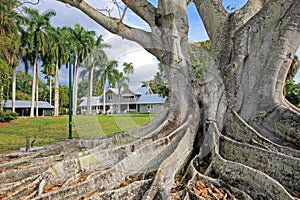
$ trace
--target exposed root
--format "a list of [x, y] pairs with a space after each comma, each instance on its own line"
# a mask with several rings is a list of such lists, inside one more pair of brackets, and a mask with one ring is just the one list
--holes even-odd
[[233, 110], [231, 110], [231, 113], [227, 113], [227, 119], [228, 124], [225, 128], [224, 135], [225, 135], [237, 141], [260, 147], [264, 147], [265, 149], [270, 150], [275, 152], [279, 152], [290, 156], [300, 158], [300, 152], [292, 148], [280, 145], [273, 142], [267, 138], [263, 136], [258, 132], [251, 126], [246, 122]]
[[276, 144], [263, 136], [255, 130], [234, 111], [227, 113], [227, 124], [221, 134], [215, 120], [207, 119], [207, 127], [202, 134], [201, 146], [194, 144], [197, 137], [198, 126], [200, 119], [191, 116], [179, 125], [177, 121], [167, 120], [155, 128], [147, 128], [148, 133], [128, 132], [120, 133], [110, 137], [92, 140], [85, 140], [71, 141], [55, 145], [53, 150], [48, 149], [37, 153], [33, 152], [23, 157], [17, 157], [1, 164], [0, 181], [1, 179], [0, 197], [4, 199], [61, 199], [113, 199], [170, 199], [175, 200], [192, 199], [293, 199], [300, 196], [297, 192], [300, 188], [300, 170], [299, 151], [294, 149]]
[[[261, 171], [263, 167], [261, 162], [263, 162], [261, 155], [265, 154], [271, 156], [275, 156], [275, 158], [266, 156], [267, 159], [280, 159], [281, 163], [274, 166], [266, 167], [265, 171], [275, 176], [284, 183], [292, 187], [291, 189], [295, 189], [299, 187], [297, 180], [292, 179], [286, 180], [284, 176], [292, 170], [294, 170], [299, 177], [299, 160], [290, 158], [297, 162], [294, 164], [288, 164], [291, 168], [284, 170], [282, 162], [285, 157], [283, 155], [252, 147], [250, 145], [240, 144], [240, 150], [235, 146], [226, 147], [230, 141], [231, 144], [238, 144], [231, 140], [227, 139], [219, 132], [215, 123], [212, 122], [210, 132], [213, 136], [214, 148], [213, 147], [212, 161], [206, 173], [211, 176], [219, 178], [225, 181], [229, 184], [242, 190], [255, 199], [294, 199], [292, 195], [276, 180], [272, 178], [268, 175]], [[236, 154], [234, 161], [225, 160], [221, 155], [225, 155], [231, 159], [233, 150]], [[265, 151], [257, 156], [258, 151]], [[297, 184], [296, 188], [290, 183], [295, 183]], [[247, 160], [248, 156], [253, 156]], [[234, 148], [231, 152], [230, 148]], [[244, 149], [242, 148], [252, 148], [250, 149]], [[224, 141], [228, 142], [226, 145]]]
[[275, 106], [277, 107], [264, 115], [266, 116], [261, 116], [258, 122], [258, 125], [260, 125], [266, 129], [266, 131], [268, 131], [272, 133], [276, 136], [282, 139], [283, 141], [279, 141], [279, 142], [283, 142], [285, 141], [284, 140], [291, 144], [292, 144], [293, 147], [298, 147], [296, 148], [300, 149], [300, 133], [299, 135], [300, 129], [300, 113], [294, 110], [286, 108], [284, 105]]

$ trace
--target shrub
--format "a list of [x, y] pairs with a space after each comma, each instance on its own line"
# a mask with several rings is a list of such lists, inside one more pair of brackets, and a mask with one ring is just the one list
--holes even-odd
[[18, 115], [17, 113], [13, 112], [1, 112], [0, 110], [0, 122], [7, 122], [17, 119]]

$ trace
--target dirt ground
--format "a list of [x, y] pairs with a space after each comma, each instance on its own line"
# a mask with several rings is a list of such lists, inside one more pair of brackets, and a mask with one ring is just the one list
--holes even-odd
[[11, 126], [17, 124], [21, 124], [25, 122], [0, 122], [0, 128], [2, 128], [7, 126]]

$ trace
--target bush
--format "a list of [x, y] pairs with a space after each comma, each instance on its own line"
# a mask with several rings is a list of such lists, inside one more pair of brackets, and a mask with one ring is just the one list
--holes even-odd
[[17, 119], [18, 115], [17, 113], [13, 112], [1, 112], [0, 110], [0, 122], [7, 122]]

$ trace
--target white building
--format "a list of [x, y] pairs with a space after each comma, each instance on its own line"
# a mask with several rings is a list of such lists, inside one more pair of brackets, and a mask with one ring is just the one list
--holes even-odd
[[[164, 104], [166, 100], [165, 98], [158, 94], [153, 94], [153, 93], [150, 87], [139, 87], [133, 92], [130, 90], [122, 91], [120, 95], [118, 95], [118, 90], [114, 88], [109, 88], [106, 92], [106, 98], [105, 105], [107, 113], [113, 114], [114, 113], [123, 113], [127, 112], [142, 113], [158, 113], [164, 109]], [[103, 109], [103, 95], [97, 96], [92, 97], [92, 114], [97, 114], [102, 113]], [[88, 97], [83, 97], [79, 106], [79, 111], [80, 109], [81, 114], [87, 114], [87, 109]]]

